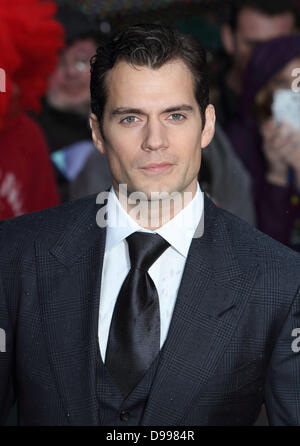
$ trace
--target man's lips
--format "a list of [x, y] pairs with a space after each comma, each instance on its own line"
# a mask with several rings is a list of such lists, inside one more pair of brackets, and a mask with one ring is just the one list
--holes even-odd
[[146, 172], [151, 173], [164, 173], [168, 171], [173, 165], [174, 164], [168, 163], [153, 163], [142, 167], [140, 168]]

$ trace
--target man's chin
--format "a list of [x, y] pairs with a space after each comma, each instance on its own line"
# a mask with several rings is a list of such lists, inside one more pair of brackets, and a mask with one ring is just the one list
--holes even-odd
[[132, 188], [127, 188], [127, 194], [128, 198], [132, 197], [132, 198], [141, 200], [142, 201], [157, 201], [167, 199], [171, 197], [182, 193], [180, 191], [175, 185], [173, 186], [164, 184], [164, 185], [143, 186]]

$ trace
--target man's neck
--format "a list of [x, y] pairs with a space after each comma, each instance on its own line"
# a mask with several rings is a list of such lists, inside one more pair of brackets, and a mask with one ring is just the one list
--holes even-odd
[[140, 199], [138, 193], [130, 194], [125, 194], [114, 187], [116, 195], [122, 207], [127, 213], [139, 226], [152, 231], [156, 230], [166, 224], [182, 211], [194, 198], [197, 192], [197, 182], [195, 186], [181, 193], [165, 194], [161, 193], [161, 195], [153, 196], [153, 199], [145, 199], [145, 195], [140, 195]]

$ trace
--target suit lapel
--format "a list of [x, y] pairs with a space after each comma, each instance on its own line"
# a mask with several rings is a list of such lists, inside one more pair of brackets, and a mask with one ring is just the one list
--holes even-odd
[[215, 206], [205, 197], [205, 214], [204, 233], [201, 238], [194, 238], [191, 244], [178, 294], [174, 311], [167, 338], [160, 355], [160, 360], [149, 398], [143, 416], [142, 425], [177, 425], [191, 406], [193, 399], [213, 374], [232, 335], [252, 289], [257, 272], [257, 266], [255, 265], [243, 271], [233, 253], [231, 240], [224, 219]]
[[98, 316], [102, 266], [105, 244], [105, 229], [97, 227], [96, 216], [97, 209], [94, 200], [84, 201], [84, 207], [77, 212], [74, 219], [70, 216], [65, 228], [55, 244], [49, 249], [45, 249], [45, 243], [36, 242], [36, 260], [38, 276], [38, 288], [42, 320], [45, 332], [50, 364], [64, 408], [69, 423], [75, 425], [98, 425], [98, 405], [96, 395], [96, 381], [95, 377], [97, 366], [100, 362], [100, 356], [98, 340]]

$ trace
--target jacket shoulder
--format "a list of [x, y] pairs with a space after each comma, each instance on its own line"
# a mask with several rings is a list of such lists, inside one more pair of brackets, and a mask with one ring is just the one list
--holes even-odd
[[299, 253], [284, 245], [267, 235], [258, 230], [243, 220], [227, 211], [219, 208], [217, 210], [219, 215], [224, 222], [231, 240], [231, 245], [235, 255], [241, 262], [247, 264], [255, 262], [265, 266], [263, 267], [279, 265], [284, 269], [285, 265], [291, 268], [300, 270], [300, 257]]
[[86, 197], [62, 204], [46, 209], [5, 220], [0, 222], [0, 253], [11, 251], [16, 245], [17, 247], [32, 245], [34, 241], [38, 239], [50, 241], [51, 239], [55, 240], [68, 223], [74, 221], [81, 216], [83, 212], [95, 206], [97, 194], [93, 194]]

